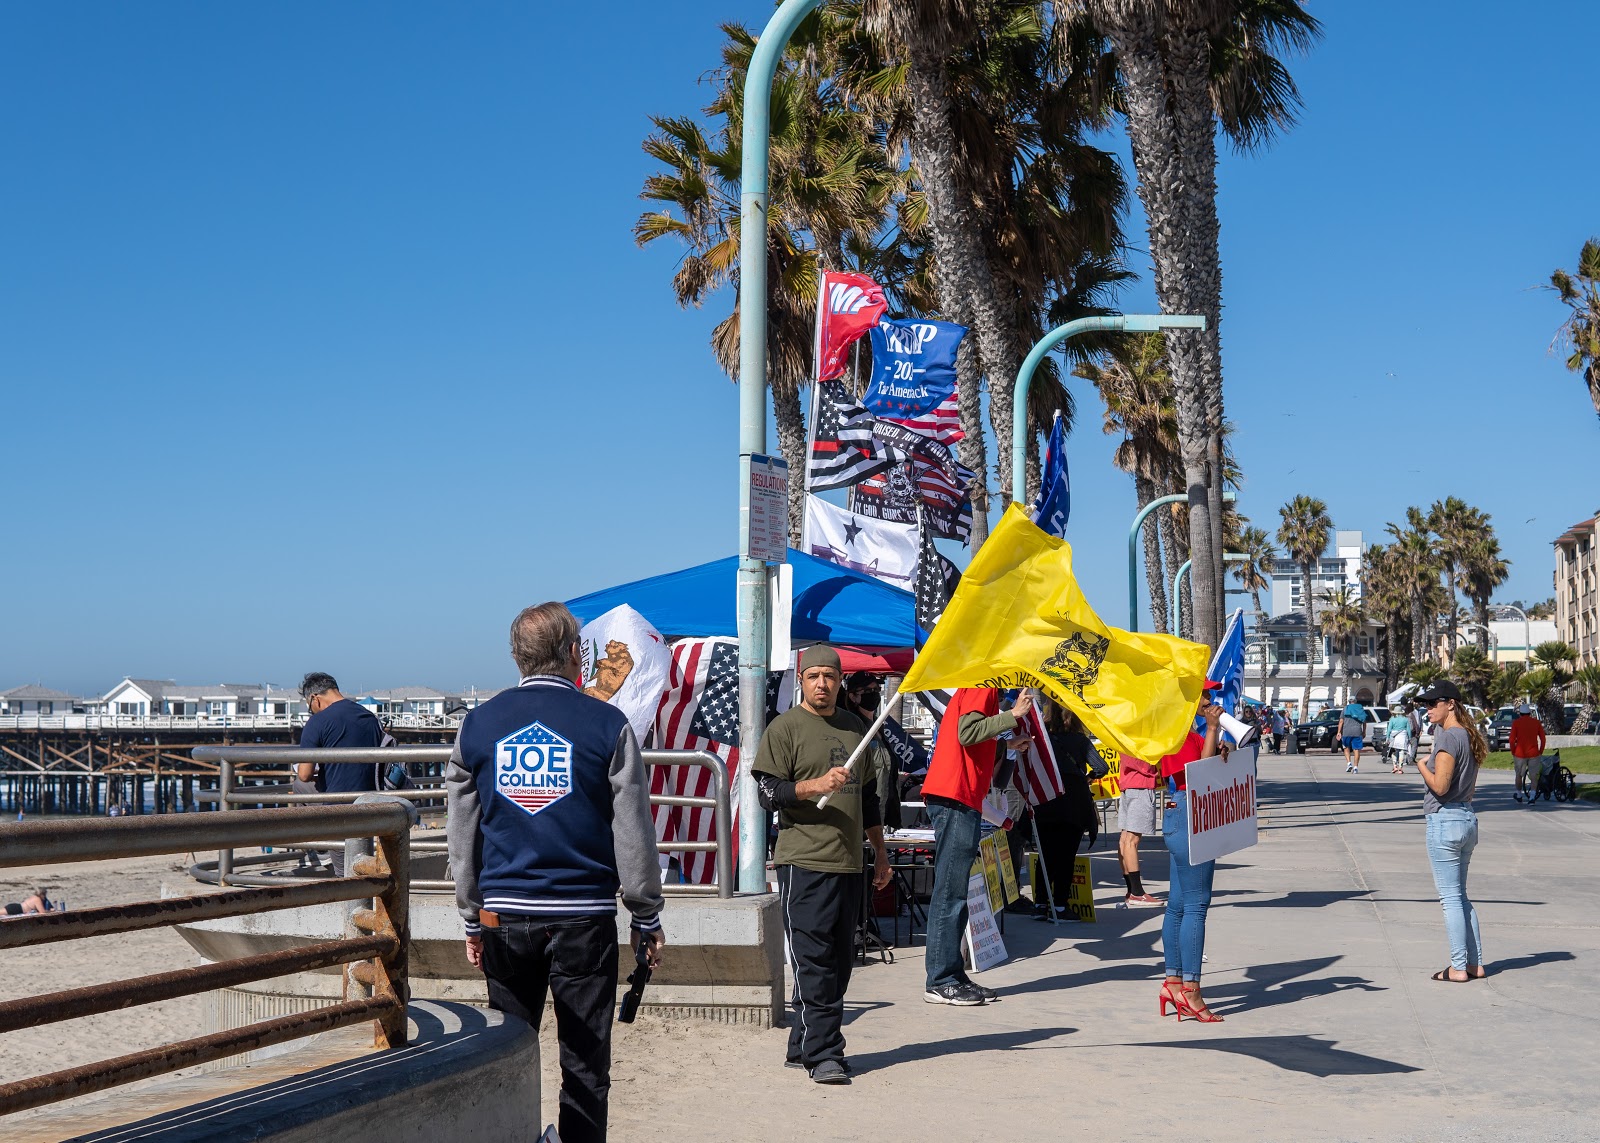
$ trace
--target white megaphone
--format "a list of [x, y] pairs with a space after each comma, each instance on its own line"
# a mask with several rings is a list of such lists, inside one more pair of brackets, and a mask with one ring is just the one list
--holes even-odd
[[1242, 721], [1223, 711], [1220, 717], [1221, 728], [1231, 736], [1237, 746], [1245, 746], [1256, 740], [1259, 736], [1259, 726]]

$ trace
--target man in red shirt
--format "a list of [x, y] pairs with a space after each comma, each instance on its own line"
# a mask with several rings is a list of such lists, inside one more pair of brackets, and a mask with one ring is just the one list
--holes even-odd
[[1514, 759], [1516, 791], [1514, 795], [1515, 801], [1532, 803], [1538, 795], [1537, 787], [1542, 767], [1529, 764], [1542, 756], [1546, 746], [1546, 736], [1542, 723], [1533, 715], [1530, 707], [1524, 703], [1518, 709], [1518, 715], [1511, 724], [1509, 747]]
[[[994, 992], [970, 981], [962, 962], [962, 936], [968, 920], [967, 890], [971, 867], [978, 854], [982, 805], [991, 785], [1000, 745], [996, 740], [1011, 735], [1032, 703], [1027, 691], [1022, 692], [1007, 712], [999, 711], [1000, 692], [991, 688], [964, 688], [955, 692], [944, 714], [922, 794], [935, 834], [935, 862], [934, 883], [927, 909], [925, 1002], [974, 1007], [998, 998]], [[1011, 743], [1012, 749], [1023, 750], [1029, 741], [1024, 736]]]
[[1122, 753], [1120, 764], [1120, 783], [1122, 791], [1118, 809], [1120, 832], [1118, 854], [1127, 894], [1121, 907], [1160, 906], [1160, 900], [1146, 892], [1142, 882], [1138, 848], [1144, 835], [1156, 832], [1158, 766]]

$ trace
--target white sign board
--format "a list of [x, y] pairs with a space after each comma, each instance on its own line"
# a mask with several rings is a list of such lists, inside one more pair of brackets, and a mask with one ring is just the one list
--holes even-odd
[[793, 566], [786, 562], [768, 568], [770, 635], [769, 670], [779, 672], [790, 670], [795, 666], [792, 655], [791, 631], [793, 610]]
[[786, 562], [788, 546], [788, 463], [781, 458], [756, 454], [750, 457], [747, 476], [748, 504], [741, 555], [769, 562]]
[[1233, 751], [1226, 761], [1219, 755], [1189, 763], [1185, 768], [1188, 821], [1189, 862], [1196, 865], [1257, 844], [1257, 746], [1253, 744]]
[[982, 868], [979, 864], [969, 878], [968, 899], [969, 918], [965, 935], [968, 945], [973, 972], [982, 972], [1007, 960], [1008, 954], [990, 906], [987, 884]]

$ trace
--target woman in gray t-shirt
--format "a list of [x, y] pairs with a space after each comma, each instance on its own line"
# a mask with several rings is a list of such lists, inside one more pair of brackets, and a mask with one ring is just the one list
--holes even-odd
[[1432, 756], [1417, 764], [1426, 786], [1423, 803], [1428, 853], [1443, 912], [1451, 953], [1451, 964], [1431, 977], [1436, 981], [1462, 982], [1486, 976], [1478, 916], [1465, 890], [1470, 859], [1478, 840], [1478, 826], [1472, 800], [1480, 767], [1489, 750], [1486, 742], [1462, 702], [1458, 688], [1446, 679], [1426, 688], [1416, 699], [1435, 726]]

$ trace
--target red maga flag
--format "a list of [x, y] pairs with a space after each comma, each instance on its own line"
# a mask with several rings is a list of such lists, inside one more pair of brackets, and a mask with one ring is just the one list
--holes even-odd
[[816, 380], [824, 381], [841, 377], [845, 372], [845, 350], [874, 327], [888, 306], [882, 287], [869, 277], [858, 273], [823, 272], [819, 287], [815, 355]]

